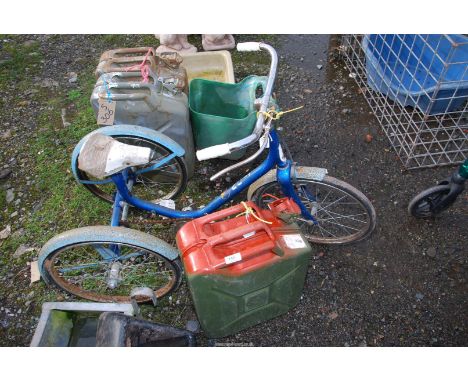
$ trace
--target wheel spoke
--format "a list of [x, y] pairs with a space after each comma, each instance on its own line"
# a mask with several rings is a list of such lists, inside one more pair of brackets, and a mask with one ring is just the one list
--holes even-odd
[[333, 190], [329, 190], [329, 191], [325, 197], [321, 202], [321, 204], [324, 204], [328, 197], [332, 191]]
[[[349, 234], [351, 234], [347, 229], [347, 227], [343, 225], [341, 225], [338, 223], [333, 223], [332, 221], [328, 221], [328, 224], [335, 224], [343, 227], [349, 236]], [[330, 211], [324, 210], [324, 212], [330, 216], [333, 220], [337, 220], [328, 212]], [[320, 225], [320, 220], [319, 223]]]
[[99, 267], [103, 264], [97, 263], [90, 263], [88, 264], [83, 264], [74, 266], [64, 267], [58, 268], [59, 272], [64, 273], [70, 272], [72, 271], [81, 270], [89, 268], [94, 268]]
[[325, 209], [326, 208], [330, 207], [330, 206], [335, 204], [339, 201], [345, 198], [347, 196], [345, 195], [340, 198], [341, 199], [336, 200], [333, 202], [327, 205], [320, 208], [317, 212], [318, 212]]
[[[338, 216], [337, 218], [332, 218], [333, 220], [338, 219], [348, 219], [359, 222], [365, 224], [367, 224], [367, 221], [363, 221], [358, 219], [354, 219], [353, 217], [358, 216], [367, 216], [367, 214], [365, 213], [358, 214], [352, 215], [342, 215], [338, 213], [336, 213], [332, 211], [328, 211], [328, 213], [335, 215], [339, 215]], [[323, 219], [320, 221], [326, 221], [331, 219]]]
[[336, 225], [342, 227], [350, 234], [351, 233], [347, 230], [350, 229], [355, 231], [359, 231], [359, 229], [356, 229], [356, 228], [341, 224], [338, 223], [333, 221], [327, 221], [327, 224], [331, 224]]

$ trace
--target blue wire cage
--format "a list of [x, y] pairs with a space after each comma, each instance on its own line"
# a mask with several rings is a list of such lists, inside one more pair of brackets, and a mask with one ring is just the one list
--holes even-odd
[[384, 94], [404, 106], [416, 107], [426, 115], [442, 114], [460, 110], [468, 98], [468, 37], [461, 35], [417, 35], [413, 34], [399, 35], [384, 35], [372, 34], [363, 36], [362, 46], [365, 53], [368, 85], [374, 90]]
[[391, 34], [387, 35], [369, 34], [367, 35], [343, 35], [339, 49], [352, 78], [357, 82], [358, 92], [363, 95], [397, 155], [407, 169], [448, 165], [464, 162], [468, 153], [468, 37], [463, 35], [423, 34]]

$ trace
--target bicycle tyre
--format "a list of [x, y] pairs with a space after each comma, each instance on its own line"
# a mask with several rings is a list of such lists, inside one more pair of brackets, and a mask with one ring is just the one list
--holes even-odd
[[[185, 190], [188, 180], [186, 163], [183, 158], [176, 156], [167, 164], [164, 167], [170, 166], [176, 170], [177, 181], [173, 187], [166, 191], [152, 185], [148, 188], [145, 184], [145, 178], [147, 182], [151, 176], [156, 176], [161, 172], [160, 168], [145, 174], [137, 176], [137, 181], [132, 192], [136, 196], [142, 199], [156, 202], [161, 199], [175, 199]], [[125, 129], [115, 129], [115, 131], [107, 131], [105, 134], [110, 136], [120, 142], [129, 144], [140, 145], [144, 147], [149, 147], [155, 151], [169, 156], [173, 151], [168, 147], [138, 131], [130, 127]], [[93, 181], [87, 174], [78, 168], [78, 163], [79, 153], [74, 153], [71, 164], [73, 173], [78, 183], [82, 185], [93, 194], [106, 202], [113, 203], [113, 196], [116, 188], [112, 182], [105, 185], [81, 182]], [[77, 146], [76, 151], [82, 146], [83, 138]], [[140, 183], [144, 186], [140, 188]]]
[[446, 184], [447, 185], [438, 185], [427, 189], [423, 191], [417, 195], [409, 202], [408, 207], [408, 213], [416, 218], [430, 218], [436, 216], [449, 207], [454, 201], [450, 204], [446, 206], [441, 210], [436, 213], [433, 208], [433, 203], [439, 203], [445, 195], [447, 195], [450, 191], [450, 185]]
[[[365, 215], [367, 220], [363, 226], [354, 233], [343, 236], [324, 235], [325, 231], [324, 224], [332, 224], [332, 218], [323, 219], [315, 213], [311, 212], [319, 224], [313, 225], [306, 222], [302, 217], [298, 217], [296, 221], [301, 228], [304, 234], [310, 242], [320, 244], [346, 244], [363, 240], [369, 236], [375, 228], [376, 224], [376, 215], [374, 207], [364, 194], [352, 186], [345, 182], [326, 175], [322, 180], [317, 180], [312, 168], [297, 166], [296, 171], [297, 177], [293, 182], [297, 188], [306, 185], [315, 185], [316, 197], [320, 187], [332, 190], [338, 190], [353, 201], [357, 202], [362, 211], [360, 214]], [[272, 170], [250, 186], [248, 192], [248, 199], [253, 201], [262, 208], [267, 208], [268, 201], [261, 197], [267, 193], [281, 198], [283, 195], [276, 179], [276, 170]], [[317, 212], [326, 211], [324, 206], [321, 209], [320, 204], [315, 202], [314, 207]], [[313, 231], [317, 231], [321, 234], [319, 236]], [[348, 225], [346, 231], [351, 229]], [[357, 215], [348, 215], [354, 217]]]
[[[135, 287], [149, 286], [156, 294], [157, 298], [161, 298], [171, 293], [179, 287], [182, 280], [183, 273], [178, 251], [167, 243], [149, 234], [123, 227], [96, 226], [75, 229], [61, 233], [47, 242], [40, 251], [39, 260], [39, 270], [46, 283], [54, 285], [73, 295], [86, 299], [101, 302], [130, 302], [130, 291]], [[128, 254], [117, 260], [122, 263], [121, 274], [128, 274], [132, 285], [125, 284], [112, 290], [107, 286], [105, 290], [96, 291], [89, 288], [89, 284], [95, 285], [95, 288], [101, 288], [108, 279], [96, 277], [94, 271], [99, 271], [108, 277], [111, 264], [109, 260], [102, 260], [100, 256], [95, 256], [94, 264], [86, 261], [82, 264], [68, 264], [64, 254], [73, 249], [79, 249], [81, 253], [86, 252], [86, 256], [92, 256], [86, 250], [87, 246], [92, 247], [98, 252], [97, 246], [103, 251], [113, 251], [118, 245], [119, 253], [123, 254], [122, 247], [131, 249], [133, 257]], [[154, 260], [154, 264], [164, 264], [171, 273], [170, 277], [166, 275], [167, 271], [163, 271], [163, 276], [168, 279], [167, 283], [157, 288], [153, 285], [142, 284], [141, 281], [158, 280], [160, 276], [156, 273], [147, 269], [150, 262], [146, 263], [140, 260]], [[140, 297], [136, 300], [140, 302], [149, 302], [149, 297]], [[72, 259], [83, 259], [84, 255], [78, 256], [72, 254]], [[122, 283], [129, 282], [122, 277]], [[139, 271], [142, 278], [137, 278]], [[75, 273], [83, 271], [83, 275]], [[63, 274], [72, 272], [70, 276]], [[71, 281], [65, 277], [70, 277]]]

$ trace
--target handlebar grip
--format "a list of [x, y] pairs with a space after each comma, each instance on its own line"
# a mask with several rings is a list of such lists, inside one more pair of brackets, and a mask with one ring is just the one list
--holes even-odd
[[201, 150], [198, 150], [196, 153], [197, 159], [200, 161], [206, 160], [219, 157], [225, 155], [230, 154], [229, 143], [224, 144], [212, 146]]
[[237, 50], [242, 52], [253, 51], [260, 51], [260, 43], [258, 42], [246, 42], [244, 43], [238, 43], [237, 46]]

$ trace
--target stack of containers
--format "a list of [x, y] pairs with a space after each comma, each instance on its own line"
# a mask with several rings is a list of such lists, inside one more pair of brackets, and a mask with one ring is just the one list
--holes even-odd
[[148, 67], [158, 78], [167, 85], [171, 84], [175, 88], [187, 93], [187, 70], [182, 66], [183, 58], [177, 53], [173, 53], [167, 52], [156, 54], [154, 48], [150, 47], [141, 47], [139, 48], [123, 48], [107, 51], [102, 54], [98, 65], [95, 72], [96, 78], [105, 73], [120, 71], [139, 71], [140, 67], [142, 63]]
[[160, 131], [181, 145], [185, 151], [185, 160], [189, 177], [193, 175], [195, 156], [193, 138], [189, 115], [188, 98], [185, 92], [187, 88], [187, 78], [185, 69], [180, 66], [182, 59], [177, 53], [172, 53], [157, 55], [153, 48], [146, 47], [118, 49], [104, 52], [95, 72], [97, 81], [91, 96], [91, 104], [97, 117], [99, 109], [99, 100], [107, 99], [116, 102], [113, 125], [124, 124], [141, 126]]
[[299, 302], [303, 287], [312, 250], [297, 224], [293, 222], [292, 216], [301, 213], [299, 208], [291, 199], [285, 198], [272, 202], [267, 210], [260, 210], [252, 201], [225, 209], [188, 222], [177, 233], [177, 244], [180, 251], [188, 284], [200, 323], [206, 335], [211, 338], [218, 338], [228, 336], [287, 312]]

